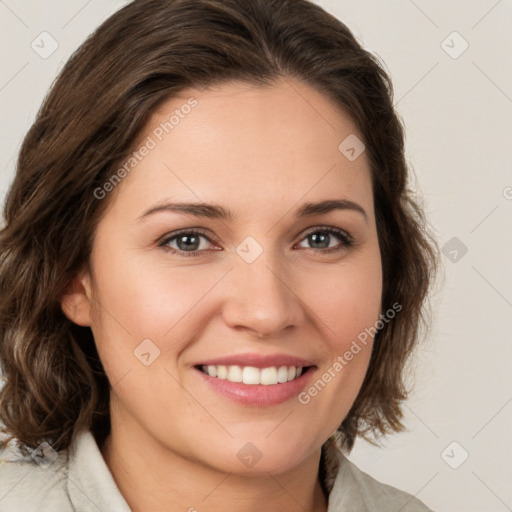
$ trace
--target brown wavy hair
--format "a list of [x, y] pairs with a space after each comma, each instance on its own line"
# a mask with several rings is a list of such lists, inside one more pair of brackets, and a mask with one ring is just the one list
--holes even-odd
[[368, 372], [350, 412], [339, 427], [340, 447], [350, 451], [357, 436], [369, 439], [404, 429], [401, 404], [409, 392], [405, 384], [405, 366], [429, 319], [428, 295], [438, 263], [438, 246], [429, 232], [421, 204], [409, 187], [409, 171], [404, 154], [404, 129], [394, 108], [392, 83], [379, 59], [363, 48], [343, 23], [308, 0], [135, 0], [106, 20], [71, 57], [53, 85], [21, 147], [14, 180], [6, 198], [4, 210], [5, 225], [0, 232], [0, 361], [5, 383], [0, 392], [0, 417], [9, 440], [16, 439], [18, 447], [36, 447], [44, 440], [50, 440], [55, 450], [66, 449], [79, 429], [89, 428], [99, 443], [109, 434], [109, 383], [97, 352], [91, 329], [74, 324], [63, 313], [60, 302], [68, 284], [80, 269], [88, 266], [96, 225], [110, 202], [97, 200], [94, 193], [112, 174], [118, 163], [127, 157], [150, 114], [162, 102], [185, 89], [236, 80], [264, 86], [282, 78], [297, 78], [324, 94], [348, 113], [362, 134], [371, 168], [376, 220], [383, 267], [382, 312], [399, 303], [403, 310], [376, 335]]

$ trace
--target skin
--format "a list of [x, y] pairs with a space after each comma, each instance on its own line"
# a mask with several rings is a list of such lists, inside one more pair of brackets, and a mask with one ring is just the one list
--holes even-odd
[[[381, 311], [382, 275], [369, 166], [366, 153], [350, 162], [337, 147], [351, 133], [363, 139], [351, 119], [324, 95], [295, 79], [283, 79], [268, 87], [232, 82], [202, 90], [188, 90], [162, 104], [151, 116], [134, 149], [192, 95], [199, 104], [164, 138], [108, 196], [109, 206], [98, 226], [88, 269], [76, 275], [71, 292], [62, 299], [63, 310], [77, 324], [91, 327], [110, 384], [112, 432], [100, 450], [130, 508], [135, 511], [192, 510], [209, 511], [237, 509], [242, 512], [269, 511], [325, 511], [328, 504], [317, 479], [321, 447], [346, 416], [359, 391], [369, 363], [372, 340], [305, 406], [295, 398], [271, 407], [245, 406], [216, 393], [192, 367], [202, 360], [238, 353], [288, 354], [308, 359], [317, 366], [305, 389], [315, 382], [367, 327], [375, 325]], [[200, 218], [165, 211], [137, 220], [147, 209], [165, 200], [214, 203], [234, 211], [234, 221]], [[203, 228], [207, 233], [194, 248], [197, 258], [174, 254], [157, 245], [163, 238], [181, 228]], [[336, 210], [300, 220], [293, 214], [303, 203], [342, 198], [357, 202], [366, 212], [367, 218], [354, 210]], [[315, 245], [310, 236], [328, 225], [350, 234], [355, 243], [349, 248], [334, 234], [322, 245]], [[150, 339], [162, 352], [148, 367], [133, 354], [144, 339]], [[256, 240], [263, 252], [250, 264], [235, 251], [248, 235]], [[250, 469], [239, 460], [236, 453], [249, 441], [261, 451], [261, 459]], [[167, 247], [188, 250], [175, 238]], [[326, 247], [342, 247], [338, 252], [324, 254]]]

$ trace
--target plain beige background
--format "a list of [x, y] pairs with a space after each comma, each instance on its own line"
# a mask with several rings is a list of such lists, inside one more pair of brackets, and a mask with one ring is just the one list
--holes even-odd
[[[512, 0], [477, 0], [473, 1], [411, 0], [317, 0], [319, 4], [347, 24], [364, 46], [382, 58], [394, 82], [396, 107], [406, 126], [408, 159], [414, 170], [412, 185], [423, 193], [428, 217], [443, 249], [445, 284], [431, 299], [435, 314], [433, 329], [415, 359], [414, 391], [405, 408], [408, 432], [388, 438], [381, 449], [358, 441], [351, 458], [373, 477], [412, 493], [438, 512], [499, 512], [512, 510], [512, 382], [509, 369], [512, 362], [512, 189], [512, 70], [510, 52], [512, 45]], [[125, 2], [102, 0], [0, 0], [1, 67], [0, 72], [1, 143], [0, 160], [0, 196], [2, 203], [14, 171], [16, 154], [43, 98], [64, 62], [94, 28]]]

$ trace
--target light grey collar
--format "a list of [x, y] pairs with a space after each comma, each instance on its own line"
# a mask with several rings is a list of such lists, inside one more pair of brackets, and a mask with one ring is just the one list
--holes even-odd
[[75, 441], [69, 451], [69, 465], [67, 485], [69, 495], [76, 510], [95, 510], [102, 511], [131, 512], [131, 510], [120, 492], [92, 434], [90, 431], [84, 431], [75, 436]]

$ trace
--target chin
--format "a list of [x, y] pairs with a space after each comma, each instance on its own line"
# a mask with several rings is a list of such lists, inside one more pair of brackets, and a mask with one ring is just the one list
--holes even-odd
[[312, 455], [311, 451], [306, 451], [304, 442], [299, 443], [294, 439], [292, 444], [283, 439], [267, 440], [262, 436], [259, 441], [239, 440], [231, 440], [230, 444], [222, 443], [208, 458], [209, 464], [224, 472], [242, 475], [265, 476], [269, 473], [277, 475], [291, 470]]

